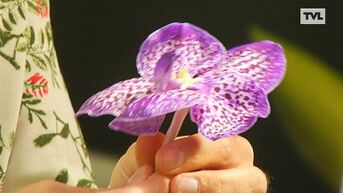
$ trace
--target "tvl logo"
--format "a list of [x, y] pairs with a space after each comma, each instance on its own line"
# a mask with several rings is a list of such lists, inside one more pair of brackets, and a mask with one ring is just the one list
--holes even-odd
[[300, 24], [325, 24], [326, 22], [325, 8], [301, 8], [300, 11]]

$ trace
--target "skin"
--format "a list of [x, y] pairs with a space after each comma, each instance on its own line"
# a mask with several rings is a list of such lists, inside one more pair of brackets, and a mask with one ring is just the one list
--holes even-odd
[[165, 135], [159, 134], [152, 136], [140, 136], [138, 139], [119, 160], [113, 171], [109, 189], [96, 190], [76, 188], [68, 186], [52, 181], [43, 181], [25, 188], [17, 193], [53, 193], [57, 192], [74, 193], [156, 193], [217, 193], [263, 193], [267, 192], [267, 179], [264, 173], [260, 169], [253, 165], [253, 149], [249, 142], [244, 138], [239, 136], [235, 136], [215, 141], [208, 140], [198, 134], [180, 138], [166, 145], [161, 147]]

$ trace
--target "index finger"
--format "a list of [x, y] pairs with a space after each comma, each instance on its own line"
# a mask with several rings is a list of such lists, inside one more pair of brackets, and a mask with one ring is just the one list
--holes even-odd
[[155, 162], [157, 171], [163, 174], [170, 175], [176, 175], [185, 172], [194, 171], [202, 169], [226, 169], [242, 165], [253, 165], [253, 150], [249, 142], [244, 138], [240, 136], [234, 136], [214, 141], [211, 141], [198, 134], [189, 137], [178, 139], [160, 148], [157, 152]]

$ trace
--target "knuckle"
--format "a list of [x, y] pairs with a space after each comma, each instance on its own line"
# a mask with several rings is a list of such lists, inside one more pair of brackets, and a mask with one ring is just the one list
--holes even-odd
[[223, 182], [224, 184], [222, 177], [214, 175], [209, 177], [208, 175], [202, 175], [200, 176], [199, 177], [199, 182], [200, 188], [199, 186], [200, 192], [201, 193], [224, 193], [223, 190]]
[[254, 154], [252, 146], [248, 140], [238, 135], [234, 136], [224, 139], [223, 144], [222, 144], [217, 148], [218, 152], [218, 155], [222, 157], [220, 158], [224, 161], [222, 163], [227, 166], [246, 164], [247, 165], [253, 165]]
[[[226, 143], [224, 144], [226, 145], [222, 145], [218, 147], [216, 152], [215, 152], [220, 158], [222, 165], [228, 166], [235, 165], [236, 165], [235, 163], [236, 161], [234, 159], [235, 157], [231, 147], [230, 148], [230, 144]], [[217, 159], [216, 161], [218, 161]]]
[[240, 159], [243, 160], [250, 165], [254, 164], [253, 163], [254, 157], [254, 152], [251, 144], [246, 138], [239, 136], [237, 136], [237, 138], [239, 145], [241, 153], [242, 158]]

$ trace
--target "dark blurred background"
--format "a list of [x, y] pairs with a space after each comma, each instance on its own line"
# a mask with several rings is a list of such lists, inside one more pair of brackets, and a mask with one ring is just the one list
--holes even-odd
[[[251, 41], [248, 35], [250, 27], [256, 25], [297, 43], [312, 53], [329, 63], [334, 70], [343, 73], [343, 68], [340, 57], [341, 53], [342, 33], [339, 31], [342, 23], [338, 2], [306, 0], [282, 1], [269, 0], [257, 1], [229, 0], [221, 1], [181, 0], [167, 1], [99, 0], [95, 1], [75, 0], [73, 1], [51, 1], [51, 12], [55, 43], [61, 69], [65, 79], [74, 108], [78, 109], [84, 100], [93, 94], [121, 80], [127, 79], [138, 76], [135, 64], [136, 56], [139, 46], [150, 33], [162, 26], [175, 21], [192, 23], [208, 31], [220, 40], [228, 48]], [[254, 145], [256, 165], [262, 168], [271, 178], [271, 192], [286, 193], [327, 193], [336, 192], [334, 188], [330, 187], [322, 178], [302, 157], [285, 132], [281, 122], [275, 113], [271, 113], [269, 119], [260, 119], [254, 128], [243, 134]], [[107, 125], [113, 117], [106, 116], [98, 118], [83, 117], [79, 118], [86, 142], [90, 148], [117, 154], [123, 154], [127, 148], [136, 138], [131, 136], [109, 130]], [[300, 7], [321, 7], [326, 8], [327, 25], [299, 25], [299, 11]], [[188, 120], [182, 131], [183, 134], [196, 133], [195, 126]]]

